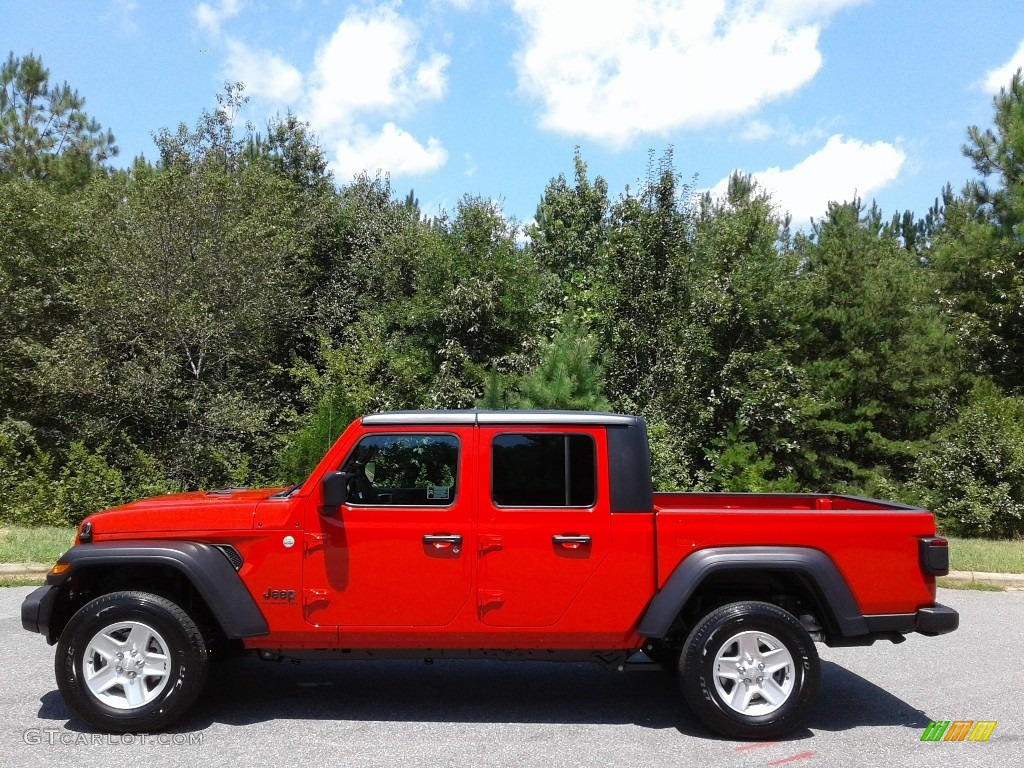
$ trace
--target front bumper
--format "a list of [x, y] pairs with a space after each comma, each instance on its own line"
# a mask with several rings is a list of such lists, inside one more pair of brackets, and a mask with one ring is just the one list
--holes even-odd
[[45, 585], [36, 589], [26, 597], [22, 604], [21, 610], [22, 626], [26, 630], [44, 635], [51, 645], [54, 641], [50, 632], [51, 622], [56, 604], [61, 588], [56, 586]]

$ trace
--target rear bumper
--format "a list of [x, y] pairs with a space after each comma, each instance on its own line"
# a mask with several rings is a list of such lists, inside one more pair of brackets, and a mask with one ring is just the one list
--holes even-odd
[[916, 632], [930, 637], [948, 633], [957, 629], [959, 625], [959, 616], [956, 610], [938, 603], [918, 609], [915, 613], [876, 615], [864, 616], [870, 634], [906, 634]]
[[919, 609], [916, 614], [915, 631], [924, 635], [933, 636], [949, 633], [957, 629], [959, 625], [959, 615], [956, 610], [940, 604], [935, 604], [931, 606]]

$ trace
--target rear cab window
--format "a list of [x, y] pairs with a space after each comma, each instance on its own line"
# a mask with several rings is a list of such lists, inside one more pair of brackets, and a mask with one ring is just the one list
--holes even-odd
[[566, 508], [592, 507], [597, 501], [596, 448], [594, 438], [587, 434], [523, 433], [510, 432], [494, 435], [491, 444], [491, 500], [496, 507]]

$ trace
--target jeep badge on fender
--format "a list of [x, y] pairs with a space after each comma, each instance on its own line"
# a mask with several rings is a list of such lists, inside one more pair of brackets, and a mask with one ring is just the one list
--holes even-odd
[[293, 602], [296, 597], [296, 590], [275, 590], [269, 588], [263, 592], [261, 597], [265, 601], [280, 601]]

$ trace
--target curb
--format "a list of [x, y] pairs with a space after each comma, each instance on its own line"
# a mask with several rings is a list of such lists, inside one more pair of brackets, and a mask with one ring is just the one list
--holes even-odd
[[977, 582], [995, 585], [1014, 590], [1024, 590], [1024, 574], [988, 573], [978, 572], [951, 571], [944, 577], [940, 577], [951, 581], [964, 582]]
[[0, 563], [0, 578], [42, 578], [47, 574], [51, 567], [50, 565], [39, 564], [35, 563]]

